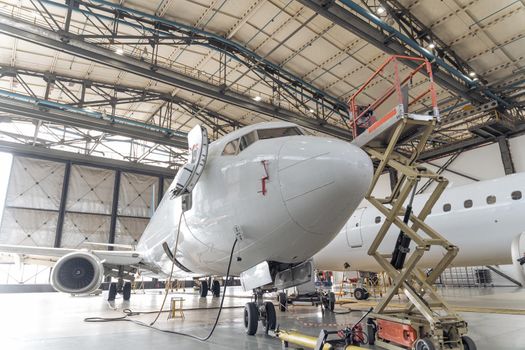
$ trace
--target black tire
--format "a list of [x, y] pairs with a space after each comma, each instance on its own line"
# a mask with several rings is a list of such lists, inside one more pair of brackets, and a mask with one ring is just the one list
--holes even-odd
[[129, 301], [131, 296], [131, 288], [132, 290], [131, 282], [125, 282], [123, 288], [123, 300], [125, 301]]
[[333, 292], [329, 292], [328, 295], [328, 309], [332, 312], [334, 311], [335, 305], [336, 300], [335, 295]]
[[434, 344], [433, 341], [429, 338], [422, 338], [417, 340], [416, 341], [415, 346], [415, 350], [434, 350], [436, 349]]
[[200, 288], [200, 297], [205, 298], [207, 296], [208, 292], [208, 282], [206, 281], [201, 281]]
[[218, 280], [214, 280], [212, 283], [212, 293], [213, 297], [219, 297], [220, 295], [221, 288], [220, 283]]
[[117, 284], [113, 282], [112, 281], [109, 285], [108, 292], [108, 301], [114, 301], [116, 297], [117, 293]]
[[287, 310], [287, 306], [288, 302], [287, 301], [287, 297], [286, 293], [282, 292], [278, 294], [279, 310], [282, 312], [286, 312]]
[[362, 300], [368, 300], [370, 296], [370, 294], [365, 288], [364, 291], [364, 299]]
[[259, 316], [258, 310], [256, 305], [254, 302], [250, 302], [245, 305], [244, 312], [244, 323], [246, 331], [246, 334], [250, 335], [254, 335], [257, 331]]
[[265, 332], [267, 335], [270, 330], [275, 330], [277, 321], [276, 318], [276, 313], [275, 308], [272, 302], [265, 302], [264, 304], [266, 313]]
[[461, 338], [463, 343], [463, 346], [465, 350], [477, 350], [477, 347], [474, 342], [470, 337], [466, 336], [462, 336]]
[[358, 287], [354, 289], [354, 296], [356, 300], [364, 300], [365, 298], [365, 296], [366, 290], [363, 288]]

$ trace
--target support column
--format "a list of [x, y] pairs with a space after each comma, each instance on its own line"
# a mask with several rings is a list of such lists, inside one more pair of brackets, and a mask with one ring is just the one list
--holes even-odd
[[67, 161], [65, 167], [61, 197], [59, 207], [59, 211], [57, 220], [57, 224], [55, 238], [54, 247], [59, 248], [61, 245], [63, 231], [63, 227], [65, 215], [67, 199], [68, 192], [69, 188], [69, 184], [71, 168], [71, 161]]
[[158, 206], [160, 203], [163, 197], [164, 191], [164, 181], [165, 179], [163, 175], [159, 176], [159, 184], [158, 188], [156, 205]]
[[513, 163], [512, 156], [509, 145], [508, 140], [505, 136], [501, 136], [499, 137], [498, 138], [498, 143], [502, 161], [505, 173], [507, 175], [515, 173], [515, 168]]
[[[111, 216], [109, 236], [108, 243], [112, 244], [115, 243], [115, 236], [117, 220], [118, 210], [118, 206], [120, 189], [121, 171], [116, 169], [115, 175], [112, 206]], [[109, 247], [109, 250], [113, 250], [113, 247]]]

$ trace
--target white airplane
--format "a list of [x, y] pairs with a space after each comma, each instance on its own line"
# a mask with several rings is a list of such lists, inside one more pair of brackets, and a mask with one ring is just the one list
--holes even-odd
[[[438, 200], [425, 222], [451, 242], [459, 247], [459, 252], [451, 266], [469, 266], [513, 264], [521, 282], [525, 287], [525, 270], [518, 260], [525, 255], [525, 200], [522, 196], [525, 192], [525, 172], [504, 177], [446, 189]], [[385, 218], [374, 206], [365, 201], [364, 205], [358, 208], [336, 238], [314, 256], [315, 267], [320, 270], [341, 271], [346, 270], [379, 272], [380, 267], [374, 258], [366, 254]], [[380, 248], [383, 253], [392, 253], [400, 230], [392, 226]], [[440, 260], [442, 252], [434, 250], [425, 255], [418, 266], [431, 269]], [[413, 206], [415, 214], [420, 211], [429, 194], [415, 195]], [[366, 291], [357, 289], [356, 297], [366, 297]]]
[[[256, 303], [248, 303], [245, 309], [245, 324], [250, 335], [256, 332], [258, 320], [263, 320], [267, 330], [276, 326], [274, 304], [262, 302], [262, 291], [277, 288], [286, 288], [309, 280], [313, 275], [313, 268], [308, 260], [335, 237], [362, 200], [371, 180], [373, 168], [370, 158], [359, 148], [341, 140], [310, 136], [299, 126], [284, 122], [271, 122], [244, 127], [208, 145], [206, 131], [197, 126], [189, 133], [190, 160], [179, 172], [151, 219], [135, 249], [131, 251], [69, 249], [0, 245], [0, 251], [42, 262], [51, 260], [54, 264], [51, 277], [52, 285], [57, 291], [75, 294], [91, 293], [99, 288], [106, 275], [128, 280], [137, 271], [163, 277], [167, 277], [174, 266], [174, 277], [225, 276], [236, 241], [235, 257], [231, 265], [230, 275], [241, 276], [241, 281], [246, 290], [256, 289]], [[130, 298], [131, 284], [127, 282], [122, 287], [125, 300]], [[219, 282], [214, 280], [211, 290], [216, 297], [220, 292]], [[208, 282], [201, 281], [201, 296], [207, 296]], [[115, 297], [117, 286], [113, 282], [110, 286], [110, 299]]]

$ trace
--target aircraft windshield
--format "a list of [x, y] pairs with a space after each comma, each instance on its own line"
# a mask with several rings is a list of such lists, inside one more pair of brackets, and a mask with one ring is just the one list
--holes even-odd
[[285, 128], [263, 129], [257, 130], [258, 138], [261, 139], [266, 139], [282, 137], [289, 136], [302, 135], [302, 132], [296, 127], [285, 127]]
[[303, 135], [303, 132], [297, 127], [281, 127], [283, 128], [262, 129], [256, 130], [249, 133], [239, 138], [228, 143], [223, 150], [222, 155], [235, 155], [242, 151], [257, 141], [260, 140], [275, 138], [290, 136]]

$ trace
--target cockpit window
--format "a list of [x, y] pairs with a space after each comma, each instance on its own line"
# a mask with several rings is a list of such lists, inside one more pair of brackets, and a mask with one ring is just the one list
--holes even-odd
[[258, 139], [256, 130], [241, 137], [240, 142], [240, 151], [241, 151], [245, 149], [253, 143], [257, 141]]
[[297, 127], [285, 127], [281, 128], [263, 129], [253, 131], [239, 138], [228, 143], [223, 150], [222, 155], [235, 155], [242, 151], [258, 140], [275, 138], [282, 137], [299, 135], [303, 135], [302, 130]]
[[257, 130], [259, 140], [260, 139], [266, 139], [282, 137], [290, 136], [303, 135], [303, 134], [299, 128], [295, 127], [282, 127], [284, 128], [263, 129]]
[[222, 155], [235, 155], [237, 152], [239, 140], [239, 138], [228, 143], [225, 147], [223, 151]]

